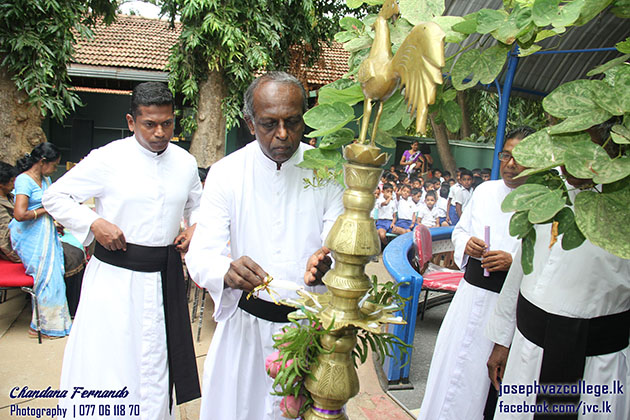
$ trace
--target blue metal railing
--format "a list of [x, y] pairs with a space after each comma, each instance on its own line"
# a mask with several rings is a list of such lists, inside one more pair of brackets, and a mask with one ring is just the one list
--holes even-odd
[[[403, 325], [395, 325], [390, 328], [390, 332], [397, 336], [405, 343], [412, 346], [414, 338], [416, 319], [423, 279], [421, 274], [416, 271], [409, 261], [409, 254], [413, 247], [413, 231], [399, 236], [389, 243], [383, 253], [383, 261], [386, 268], [395, 281], [402, 284], [399, 289], [399, 294], [404, 298], [412, 298], [405, 304], [404, 313], [398, 312], [396, 316], [403, 316], [407, 323]], [[408, 381], [413, 347], [402, 357], [398, 348], [394, 350], [394, 358], [388, 358], [385, 362], [387, 378], [390, 382], [403, 382]], [[432, 241], [450, 239], [454, 227], [430, 228]]]

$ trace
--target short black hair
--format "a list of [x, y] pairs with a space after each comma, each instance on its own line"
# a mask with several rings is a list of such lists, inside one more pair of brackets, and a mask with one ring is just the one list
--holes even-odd
[[484, 182], [483, 178], [480, 176], [475, 175], [474, 177], [473, 175], [473, 180], [472, 187], [475, 188], [480, 185], [480, 184]]
[[419, 194], [417, 193], [422, 193], [422, 189], [418, 188], [412, 188], [411, 190], [411, 194], [414, 195]]
[[382, 187], [382, 191], [389, 190], [393, 190], [393, 185], [389, 183], [384, 183]]
[[473, 177], [473, 172], [465, 168], [463, 168], [460, 172], [460, 178], [461, 178], [467, 175], [468, 176]]
[[441, 185], [439, 192], [439, 193], [441, 197], [447, 199], [450, 191], [450, 186], [447, 181], [445, 183]]
[[537, 131], [528, 126], [520, 126], [508, 132], [505, 138], [505, 140], [512, 139], [516, 139], [521, 140]]
[[440, 180], [438, 178], [434, 177], [430, 178], [427, 182], [430, 184], [440, 184]]
[[1, 161], [0, 162], [0, 184], [6, 184], [13, 178], [17, 175], [17, 173], [16, 168], [11, 165], [5, 162]]
[[386, 173], [385, 178], [388, 182], [393, 182], [397, 180], [396, 176], [394, 174], [390, 173]]
[[445, 171], [442, 173], [443, 177], [447, 178], [446, 177], [448, 176], [449, 178], [451, 177], [451, 173], [449, 171]]
[[174, 99], [172, 94], [167, 85], [161, 82], [146, 82], [138, 85], [133, 89], [131, 100], [130, 113], [135, 121], [139, 111], [140, 106], [149, 106], [154, 105], [158, 106], [165, 105], [170, 105], [174, 112]]
[[489, 175], [491, 174], [491, 169], [489, 168], [484, 168], [482, 169], [481, 170], [481, 174], [484, 175], [484, 174]]
[[435, 191], [434, 190], [430, 190], [426, 192], [425, 199], [425, 201], [427, 197], [433, 197], [436, 201], [437, 199], [437, 195]]
[[198, 173], [200, 180], [202, 183], [205, 182], [208, 172], [210, 167], [206, 168], [198, 167]]

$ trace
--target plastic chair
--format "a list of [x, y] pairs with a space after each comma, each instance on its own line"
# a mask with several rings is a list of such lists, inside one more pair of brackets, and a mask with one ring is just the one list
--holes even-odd
[[420, 319], [423, 320], [427, 305], [429, 291], [453, 294], [455, 293], [460, 282], [464, 275], [464, 272], [434, 272], [424, 273], [433, 257], [432, 240], [430, 230], [426, 226], [419, 224], [414, 230], [414, 258], [417, 263], [419, 271], [422, 275], [423, 279], [421, 291], [425, 291], [424, 301], [420, 313]]
[[23, 291], [31, 295], [33, 300], [36, 317], [38, 340], [41, 345], [42, 342], [39, 311], [37, 297], [33, 289], [34, 281], [32, 277], [26, 274], [24, 266], [20, 263], [16, 263], [0, 259], [0, 290], [4, 293], [11, 289], [19, 288]]

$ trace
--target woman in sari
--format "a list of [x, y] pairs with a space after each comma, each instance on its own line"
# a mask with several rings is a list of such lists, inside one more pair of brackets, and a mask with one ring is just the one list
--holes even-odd
[[404, 166], [404, 171], [409, 174], [416, 172], [424, 173], [424, 164], [425, 162], [422, 154], [419, 150], [419, 143], [415, 140], [411, 145], [411, 150], [405, 150], [401, 158], [400, 165]]
[[[64, 261], [62, 247], [52, 218], [42, 206], [42, 194], [52, 184], [49, 176], [54, 172], [60, 160], [60, 151], [50, 143], [41, 143], [17, 162], [16, 166], [19, 173], [15, 180], [15, 199], [14, 218], [9, 225], [13, 249], [17, 252], [28, 274], [34, 278], [34, 290], [39, 302], [40, 325], [42, 334], [48, 337], [62, 337], [69, 334], [71, 322], [66, 296], [64, 277]], [[34, 313], [29, 334], [37, 336], [35, 315]]]

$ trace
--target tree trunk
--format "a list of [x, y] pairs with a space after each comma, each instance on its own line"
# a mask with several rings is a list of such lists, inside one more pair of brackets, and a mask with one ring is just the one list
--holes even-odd
[[435, 114], [431, 114], [429, 117], [435, 138], [438, 153], [443, 167], [442, 170], [448, 170], [454, 177], [456, 170], [456, 164], [449, 145], [446, 128], [444, 123], [438, 124], [435, 123]]
[[27, 102], [27, 95], [23, 92], [19, 92], [4, 67], [0, 67], [0, 108], [3, 112], [0, 112], [0, 160], [15, 166], [18, 158], [29, 152], [37, 145], [47, 140], [41, 126], [43, 118], [38, 108]]
[[220, 159], [224, 156], [226, 132], [226, 123], [222, 111], [221, 104], [226, 95], [224, 79], [222, 73], [215, 71], [211, 71], [208, 75], [208, 79], [200, 85], [197, 119], [198, 128], [193, 136], [190, 148], [190, 152], [196, 159], [199, 167], [207, 167]]
[[457, 101], [461, 109], [462, 113], [462, 124], [460, 129], [461, 139], [466, 138], [471, 136], [472, 132], [470, 124], [469, 116], [469, 112], [466, 103], [466, 91], [457, 91]]

